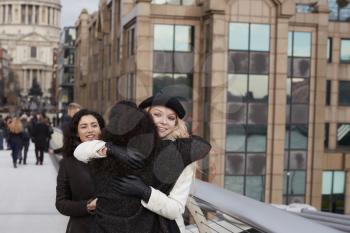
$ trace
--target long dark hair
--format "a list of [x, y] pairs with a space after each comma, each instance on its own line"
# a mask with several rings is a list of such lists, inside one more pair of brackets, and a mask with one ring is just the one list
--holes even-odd
[[102, 116], [98, 113], [90, 110], [84, 109], [82, 109], [74, 115], [71, 121], [67, 127], [63, 129], [64, 138], [63, 142], [63, 155], [67, 157], [72, 156], [75, 149], [81, 142], [78, 136], [77, 137], [78, 130], [78, 126], [79, 122], [83, 116], [91, 115], [96, 118], [97, 121], [101, 130], [102, 133], [102, 131], [105, 126], [105, 122]]

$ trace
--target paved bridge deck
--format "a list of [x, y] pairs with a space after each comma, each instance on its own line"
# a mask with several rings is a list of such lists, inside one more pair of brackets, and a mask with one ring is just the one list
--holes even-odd
[[27, 165], [18, 165], [16, 169], [13, 168], [11, 154], [11, 150], [0, 150], [0, 232], [5, 233], [64, 233], [67, 225], [68, 218], [60, 214], [55, 207], [55, 192], [57, 171], [55, 167], [54, 160], [46, 153], [43, 166], [35, 165], [35, 159], [34, 146], [32, 143], [29, 148], [28, 155]]

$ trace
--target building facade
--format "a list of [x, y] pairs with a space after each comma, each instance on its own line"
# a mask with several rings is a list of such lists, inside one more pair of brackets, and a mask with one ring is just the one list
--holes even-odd
[[60, 27], [60, 13], [61, 9], [60, 0], [35, 0], [31, 1], [5, 0], [0, 2], [0, 43], [9, 53], [13, 59], [12, 66], [15, 76], [19, 83], [21, 97], [26, 98], [34, 79], [37, 80], [43, 92], [43, 97], [47, 99], [51, 97], [50, 93], [53, 69], [53, 52], [54, 48], [58, 47]]
[[73, 100], [74, 80], [75, 48], [76, 32], [75, 27], [64, 27], [61, 32], [59, 48], [57, 52], [58, 59], [57, 66], [57, 78], [56, 85], [58, 90], [57, 93], [57, 101], [59, 109], [66, 109], [69, 103], [74, 101]]
[[99, 11], [91, 15], [84, 11], [77, 22], [75, 100], [85, 106], [103, 113], [117, 100], [130, 99], [138, 102], [160, 90], [182, 97], [187, 109], [186, 119], [190, 124], [192, 132], [206, 137], [214, 146], [207, 160], [202, 162], [202, 178], [233, 191], [269, 203], [307, 203], [325, 211], [350, 213], [350, 100], [350, 5], [348, 1], [326, 0], [167, 0], [101, 0]]

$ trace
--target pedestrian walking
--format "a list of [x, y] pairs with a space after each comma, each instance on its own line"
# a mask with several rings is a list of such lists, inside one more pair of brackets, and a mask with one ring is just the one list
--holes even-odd
[[93, 219], [93, 213], [96, 207], [95, 190], [95, 186], [87, 165], [79, 161], [73, 156], [73, 152], [77, 145], [82, 142], [95, 139], [99, 139], [101, 135], [101, 129], [103, 129], [105, 125], [104, 121], [101, 115], [95, 112], [83, 109], [74, 115], [68, 131], [65, 131], [64, 137], [63, 158], [61, 161], [57, 177], [56, 196], [56, 209], [62, 214], [70, 217], [67, 227], [66, 233], [86, 233], [90, 232], [90, 225]]
[[21, 151], [19, 160], [19, 164], [21, 164], [22, 158], [23, 156], [23, 164], [26, 165], [27, 163], [27, 156], [30, 143], [30, 132], [28, 118], [26, 114], [22, 115], [20, 119], [23, 127], [23, 147]]
[[5, 123], [2, 115], [0, 113], [0, 150], [3, 150], [4, 149], [3, 145], [4, 133], [5, 127]]
[[47, 150], [48, 146], [49, 139], [51, 135], [50, 129], [46, 122], [45, 118], [41, 117], [39, 117], [38, 123], [34, 124], [32, 130], [31, 134], [33, 142], [35, 146], [36, 164], [37, 165], [43, 165], [44, 155], [45, 150]]
[[11, 121], [8, 121], [8, 127], [9, 131], [8, 138], [8, 142], [11, 149], [11, 154], [14, 168], [17, 168], [17, 160], [19, 159], [22, 148], [24, 143], [23, 132], [23, 127], [21, 122], [20, 119], [16, 118], [12, 118]]

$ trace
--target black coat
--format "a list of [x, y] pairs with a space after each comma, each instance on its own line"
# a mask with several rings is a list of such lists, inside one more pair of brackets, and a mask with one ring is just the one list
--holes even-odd
[[43, 150], [47, 150], [48, 148], [49, 142], [51, 135], [50, 127], [47, 124], [43, 123], [38, 123], [33, 125], [32, 134], [32, 139], [35, 145], [36, 149]]
[[56, 197], [56, 207], [58, 211], [64, 215], [70, 216], [69, 222], [67, 228], [66, 233], [89, 233], [90, 225], [93, 219], [92, 215], [87, 210], [87, 202], [94, 197], [94, 184], [87, 165], [79, 161], [73, 157], [66, 157], [61, 160], [57, 178]]
[[96, 194], [98, 198], [96, 215], [91, 232], [96, 233], [170, 233], [169, 224], [177, 226], [174, 220], [170, 222], [165, 218], [150, 211], [142, 206], [140, 199], [131, 197], [127, 195], [122, 195], [112, 190], [111, 185], [113, 177], [120, 177], [131, 174], [139, 176], [147, 184], [168, 194], [185, 167], [192, 162], [204, 157], [209, 151], [211, 147], [204, 139], [194, 136], [187, 139], [179, 139], [175, 141], [163, 140], [159, 141], [155, 136], [158, 135], [154, 124], [148, 113], [142, 111], [138, 109], [132, 108], [121, 107], [117, 105], [111, 110], [114, 114], [110, 119], [109, 124], [103, 136], [103, 140], [112, 142], [119, 145], [125, 146], [129, 146], [149, 156], [145, 159], [147, 165], [141, 170], [131, 170], [119, 163], [111, 157], [95, 160], [90, 163], [95, 172], [94, 178], [96, 179]]

